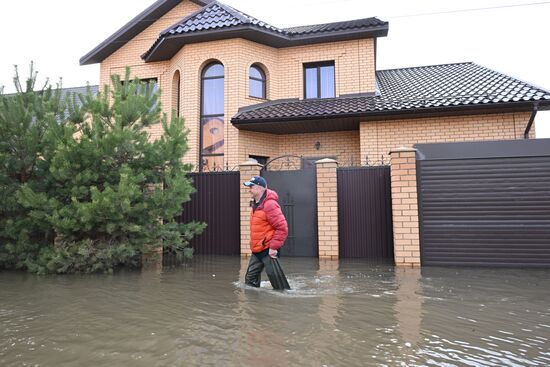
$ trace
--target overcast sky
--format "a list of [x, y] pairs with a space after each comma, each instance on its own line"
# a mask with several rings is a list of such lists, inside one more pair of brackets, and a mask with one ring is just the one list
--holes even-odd
[[[223, 2], [275, 26], [282, 27], [340, 21], [374, 16], [389, 22], [389, 35], [378, 41], [377, 68], [384, 69], [471, 61], [515, 77], [550, 91], [550, 1], [496, 0], [429, 1], [399, 0], [371, 1], [357, 0], [226, 0]], [[28, 0], [23, 1], [2, 1], [0, 8], [0, 84], [5, 86], [4, 92], [13, 92], [13, 65], [18, 64], [21, 76], [28, 76], [28, 63], [34, 60], [41, 84], [47, 76], [55, 84], [62, 76], [64, 88], [99, 83], [99, 65], [79, 66], [79, 59], [155, 1], [153, 0], [102, 0], [86, 1], [64, 0]], [[536, 122], [537, 136], [550, 138], [550, 112], [539, 112]]]

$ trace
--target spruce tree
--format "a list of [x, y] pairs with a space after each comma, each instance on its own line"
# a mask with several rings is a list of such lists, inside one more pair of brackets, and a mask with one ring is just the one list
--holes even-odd
[[[141, 255], [160, 247], [169, 249], [180, 255], [190, 255], [191, 251], [187, 246], [190, 239], [205, 227], [199, 223], [178, 224], [174, 218], [182, 211], [182, 203], [190, 199], [193, 188], [186, 174], [191, 167], [181, 161], [187, 149], [187, 131], [181, 118], [173, 116], [169, 122], [166, 114], [162, 114], [158, 95], [149, 84], [128, 78], [131, 70], [127, 69], [124, 81], [118, 76], [112, 76], [112, 89], [106, 86], [103, 91], [94, 96], [89, 89], [87, 94], [67, 97], [68, 117], [64, 123], [59, 123], [47, 130], [45, 138], [49, 144], [42, 154], [49, 167], [42, 191], [26, 183], [17, 194], [18, 202], [29, 211], [29, 216], [39, 228], [51, 228], [55, 238], [50, 246], [42, 246], [35, 262], [26, 264], [32, 272], [110, 272], [118, 266], [140, 266]], [[164, 132], [160, 139], [152, 141], [147, 129], [160, 123]]]

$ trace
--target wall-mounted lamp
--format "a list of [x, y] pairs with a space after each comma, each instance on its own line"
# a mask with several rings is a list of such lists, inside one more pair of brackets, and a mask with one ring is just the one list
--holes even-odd
[[314, 145], [315, 149], [318, 150], [320, 149], [321, 145], [321, 144], [318, 140]]

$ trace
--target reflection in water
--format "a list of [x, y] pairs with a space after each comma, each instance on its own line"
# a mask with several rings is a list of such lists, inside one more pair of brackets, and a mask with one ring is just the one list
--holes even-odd
[[193, 260], [168, 267], [151, 266], [139, 272], [121, 272], [114, 275], [95, 275], [42, 277], [20, 273], [0, 272], [0, 366], [264, 366], [528, 366], [550, 366], [550, 270], [464, 269], [397, 269], [387, 264], [375, 264], [360, 260], [323, 261], [307, 258], [285, 258], [281, 260], [293, 290], [282, 292], [272, 290], [265, 276], [260, 290], [242, 285], [248, 260], [237, 257], [197, 257]]
[[416, 346], [420, 340], [421, 321], [422, 311], [422, 306], [423, 298], [419, 296], [421, 275], [419, 268], [395, 268], [395, 277], [397, 288], [395, 292], [396, 300], [394, 307], [395, 313], [402, 339], [407, 347]]
[[[337, 330], [337, 319], [339, 307], [341, 302], [339, 297], [335, 294], [329, 294], [321, 298], [319, 310], [319, 314], [321, 321], [327, 325], [330, 329]], [[334, 289], [339, 289], [338, 278], [334, 276], [337, 274], [339, 262], [334, 260], [327, 260], [319, 259], [319, 271], [317, 272], [319, 281], [326, 278], [335, 277]]]

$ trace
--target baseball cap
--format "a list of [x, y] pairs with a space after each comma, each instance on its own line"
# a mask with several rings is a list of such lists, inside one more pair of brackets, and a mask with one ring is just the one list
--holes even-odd
[[245, 186], [250, 187], [254, 185], [257, 185], [262, 187], [267, 188], [267, 183], [265, 179], [263, 177], [259, 176], [255, 176], [250, 179], [250, 180], [243, 183], [244, 185]]

